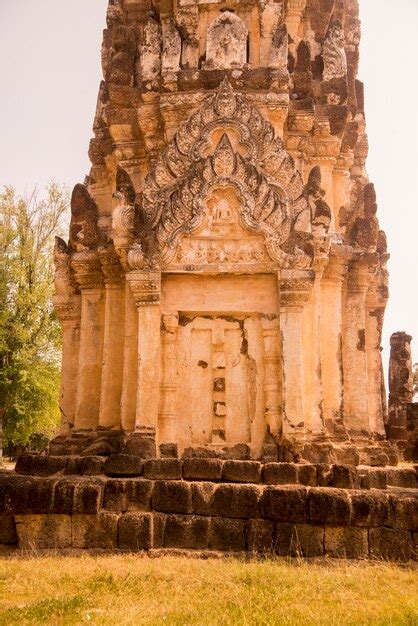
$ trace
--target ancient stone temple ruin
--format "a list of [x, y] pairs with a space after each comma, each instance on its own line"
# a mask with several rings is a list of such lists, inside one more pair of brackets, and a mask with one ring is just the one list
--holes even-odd
[[84, 183], [75, 186], [72, 196], [69, 241], [57, 239], [54, 305], [63, 326], [61, 433], [51, 443], [48, 455], [20, 457], [14, 479], [4, 483], [8, 543], [18, 546], [141, 549], [169, 548], [265, 551], [287, 554], [404, 558], [412, 557], [414, 469], [372, 468], [397, 464], [399, 448], [386, 438], [398, 417], [389, 422], [380, 348], [383, 317], [388, 296], [386, 239], [378, 224], [375, 190], [366, 173], [367, 142], [362, 84], [358, 80], [360, 24], [358, 0], [110, 0], [102, 50], [103, 72], [89, 153], [93, 166]]
[[383, 438], [386, 408], [380, 351], [381, 330], [387, 295], [386, 244], [376, 216], [376, 195], [364, 169], [367, 152], [362, 84], [357, 81], [359, 25], [357, 2], [298, 2], [162, 2], [152, 6], [146, 2], [110, 3], [102, 51], [103, 73], [89, 154], [93, 165], [85, 184], [74, 187], [69, 243], [57, 241], [55, 305], [63, 326], [64, 343], [61, 403], [64, 436], [85, 430], [116, 429], [154, 441], [158, 451], [244, 454], [256, 458], [274, 455], [277, 444], [301, 450], [313, 442], [337, 443], [368, 442]]

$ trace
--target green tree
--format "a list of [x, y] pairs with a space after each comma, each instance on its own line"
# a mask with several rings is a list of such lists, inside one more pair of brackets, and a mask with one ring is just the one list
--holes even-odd
[[51, 436], [59, 423], [58, 397], [59, 393], [60, 329], [58, 321], [51, 304], [53, 288], [53, 254], [54, 236], [62, 233], [68, 216], [69, 196], [66, 189], [53, 182], [46, 186], [44, 194], [40, 195], [35, 188], [28, 197], [18, 196], [12, 187], [6, 186], [0, 193], [0, 404], [2, 408], [4, 444], [22, 445], [33, 444], [40, 438]]

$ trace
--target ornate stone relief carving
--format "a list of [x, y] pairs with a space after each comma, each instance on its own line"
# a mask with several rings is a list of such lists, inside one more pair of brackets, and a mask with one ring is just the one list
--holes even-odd
[[287, 68], [288, 58], [288, 36], [287, 29], [285, 24], [282, 24], [277, 27], [273, 35], [270, 51], [268, 66], [280, 70], [284, 70]]
[[154, 81], [158, 80], [161, 69], [161, 56], [162, 40], [161, 27], [154, 17], [150, 16], [144, 27], [142, 35], [142, 42], [139, 48], [139, 58], [137, 72], [137, 81], [145, 83], [148, 88], [151, 88]]
[[80, 252], [88, 250], [93, 250], [97, 247], [100, 238], [97, 224], [99, 216], [98, 209], [96, 204], [90, 195], [85, 185], [77, 184], [74, 188], [71, 199], [71, 215], [69, 248], [72, 251]]
[[345, 48], [345, 39], [343, 30], [340, 22], [335, 22], [330, 28], [328, 35], [323, 48], [323, 56], [324, 66], [323, 79], [327, 81], [346, 76], [347, 72], [347, 62]]
[[71, 257], [69, 248], [63, 239], [59, 237], [55, 237], [55, 242], [53, 258], [54, 258], [55, 272], [54, 284], [55, 290], [54, 295], [58, 297], [69, 297], [76, 293], [76, 284], [71, 269]]
[[[194, 232], [200, 227], [207, 208], [206, 202], [215, 189], [232, 189], [239, 199], [239, 213], [241, 225], [250, 233], [261, 233], [265, 236], [269, 257], [283, 267], [306, 267], [310, 265], [314, 250], [310, 243], [312, 226], [319, 225], [325, 233], [329, 224], [316, 205], [322, 198], [319, 187], [315, 192], [312, 179], [308, 192], [292, 159], [284, 149], [281, 140], [276, 137], [273, 128], [247, 99], [233, 91], [226, 79], [216, 94], [212, 94], [179, 130], [158, 159], [146, 179], [140, 201], [140, 209], [144, 225], [141, 238], [141, 256], [161, 254], [163, 265], [173, 260], [179, 239], [186, 234]], [[184, 252], [187, 259], [208, 253], [207, 246], [195, 244]], [[226, 255], [226, 251], [217, 250], [217, 258]], [[232, 250], [232, 257], [240, 253]], [[300, 217], [305, 212], [305, 223]]]
[[181, 47], [181, 39], [173, 18], [169, 17], [163, 24], [162, 29], [162, 40], [163, 44], [162, 57], [162, 70], [167, 73], [174, 74], [178, 72], [180, 67]]
[[118, 168], [116, 178], [116, 190], [112, 197], [118, 202], [112, 213], [112, 238], [115, 249], [121, 260], [123, 266], [127, 268], [127, 257], [128, 251], [134, 241], [135, 233], [135, 213], [136, 193], [129, 175], [122, 168]]
[[241, 67], [247, 63], [247, 45], [248, 31], [242, 20], [234, 13], [227, 11], [223, 11], [210, 25], [207, 33], [206, 54], [206, 68], [217, 69], [227, 69], [237, 67]]

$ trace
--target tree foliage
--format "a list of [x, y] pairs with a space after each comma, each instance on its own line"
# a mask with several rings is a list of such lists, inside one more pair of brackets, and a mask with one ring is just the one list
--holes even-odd
[[55, 235], [60, 234], [64, 228], [70, 199], [67, 190], [53, 182], [46, 186], [45, 193], [41, 196], [35, 188], [28, 197], [18, 196], [12, 187], [4, 187], [0, 194], [0, 405], [3, 415], [3, 432], [6, 444], [25, 445], [32, 443], [40, 435], [51, 436], [59, 421], [58, 393], [59, 385], [60, 335], [59, 323], [51, 305], [53, 286], [53, 247]]

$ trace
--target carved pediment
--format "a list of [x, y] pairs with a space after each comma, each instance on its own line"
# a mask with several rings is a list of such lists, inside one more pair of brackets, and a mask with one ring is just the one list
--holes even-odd
[[217, 92], [205, 99], [201, 106], [180, 128], [164, 150], [146, 178], [142, 198], [142, 210], [152, 228], [158, 217], [158, 205], [162, 194], [168, 196], [175, 185], [188, 174], [194, 163], [213, 153], [222, 134], [226, 133], [235, 150], [258, 165], [295, 199], [303, 192], [303, 182], [292, 158], [284, 148], [281, 139], [275, 136], [274, 128], [245, 97], [234, 92], [229, 82], [225, 79]]
[[[313, 251], [310, 241], [312, 237], [312, 213], [308, 185], [305, 186], [292, 158], [283, 147], [282, 141], [276, 136], [273, 127], [245, 97], [235, 93], [226, 78], [218, 91], [207, 98], [202, 105], [178, 131], [154, 164], [146, 179], [139, 201], [141, 228], [141, 248], [146, 258], [159, 258], [163, 266], [173, 262], [181, 238], [198, 231], [208, 213], [208, 207], [215, 194], [225, 201], [230, 193], [237, 198], [237, 214], [241, 227], [248, 233], [263, 236], [270, 259], [283, 267], [306, 267], [311, 263]], [[201, 252], [201, 259], [205, 256], [202, 251], [206, 246], [196, 244]], [[222, 189], [225, 197], [218, 196]], [[239, 257], [239, 251], [231, 256]]]

